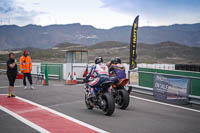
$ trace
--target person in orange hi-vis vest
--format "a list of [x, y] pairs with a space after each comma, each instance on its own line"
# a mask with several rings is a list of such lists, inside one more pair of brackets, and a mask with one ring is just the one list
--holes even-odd
[[20, 69], [21, 73], [25, 74], [24, 75], [23, 84], [24, 85], [24, 89], [27, 89], [26, 84], [26, 77], [28, 78], [30, 85], [31, 89], [35, 89], [34, 88], [32, 85], [32, 78], [31, 74], [32, 68], [32, 64], [30, 56], [28, 56], [29, 52], [26, 50], [25, 49], [24, 53], [20, 58]]

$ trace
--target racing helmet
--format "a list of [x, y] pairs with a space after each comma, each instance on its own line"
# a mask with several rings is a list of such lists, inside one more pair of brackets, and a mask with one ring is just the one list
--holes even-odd
[[99, 56], [100, 57], [96, 57], [95, 60], [95, 64], [98, 64], [103, 63], [103, 58]]
[[120, 64], [121, 64], [121, 59], [118, 57], [116, 57], [116, 62]]
[[112, 58], [111, 61], [112, 64], [121, 64], [121, 59], [118, 57], [114, 57], [116, 58]]

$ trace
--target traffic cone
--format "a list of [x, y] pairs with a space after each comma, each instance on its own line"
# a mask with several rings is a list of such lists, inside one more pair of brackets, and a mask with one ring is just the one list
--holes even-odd
[[72, 84], [75, 84], [73, 85], [77, 84], [76, 73], [77, 72], [74, 72]]
[[45, 75], [43, 77], [43, 85], [47, 85], [47, 83]]
[[67, 85], [71, 85], [71, 77], [70, 72], [69, 72], [67, 80]]

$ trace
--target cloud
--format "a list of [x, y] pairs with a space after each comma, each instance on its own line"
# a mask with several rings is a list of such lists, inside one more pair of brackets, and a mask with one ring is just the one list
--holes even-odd
[[7, 13], [12, 11], [13, 9], [14, 11], [13, 5], [13, 1], [11, 0], [1, 0], [0, 3], [0, 13]]
[[36, 2], [31, 4], [35, 5], [40, 5], [40, 3]]
[[106, 8], [110, 8], [114, 10], [123, 12], [130, 13], [135, 10], [135, 6], [133, 5], [135, 5], [133, 1], [134, 0], [100, 0], [103, 4], [103, 6], [101, 7]]
[[124, 13], [122, 14], [126, 14], [129, 16], [135, 16], [139, 14], [143, 19], [145, 21], [154, 21], [154, 23], [156, 23], [160, 25], [168, 23], [168, 24], [177, 23], [187, 23], [200, 21], [200, 13], [199, 15], [200, 9], [200, 1], [198, 0], [148, 0], [100, 0], [103, 4], [102, 8], [108, 8], [117, 12]]
[[19, 3], [18, 3], [14, 0], [1, 0], [0, 3], [0, 8], [1, 24], [12, 24], [12, 23], [20, 25], [24, 25], [32, 23], [34, 18], [35, 17], [43, 13], [44, 12], [38, 12], [33, 10], [29, 11], [25, 10], [24, 7], [20, 6]]
[[181, 9], [180, 10], [190, 9], [191, 10], [199, 9], [200, 7], [200, 1], [198, 0], [161, 0], [99, 0], [103, 3], [103, 7], [109, 8], [120, 11], [130, 13], [134, 13], [132, 12], [138, 11], [148, 13], [154, 12], [160, 13], [157, 11], [161, 11], [162, 13], [167, 12], [170, 10], [174, 10], [173, 11]]

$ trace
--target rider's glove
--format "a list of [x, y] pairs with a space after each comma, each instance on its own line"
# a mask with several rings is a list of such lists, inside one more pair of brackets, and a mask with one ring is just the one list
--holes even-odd
[[87, 79], [83, 79], [83, 82], [86, 83], [89, 81]]

